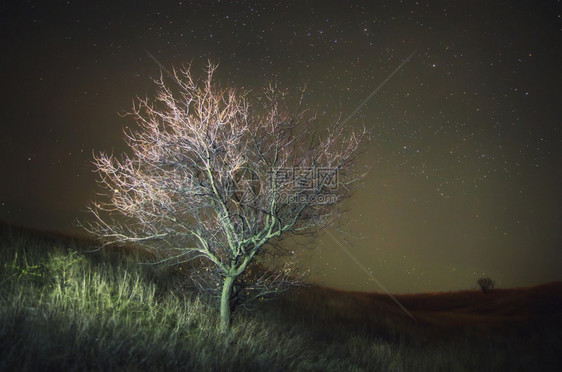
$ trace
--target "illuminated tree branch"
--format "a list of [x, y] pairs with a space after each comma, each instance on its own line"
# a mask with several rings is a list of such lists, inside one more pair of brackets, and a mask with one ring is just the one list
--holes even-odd
[[[250, 298], [274, 292], [294, 281], [291, 265], [298, 252], [282, 256], [280, 245], [272, 244], [273, 240], [281, 240], [286, 232], [307, 232], [324, 226], [339, 215], [338, 203], [350, 195], [350, 186], [362, 176], [350, 173], [359, 147], [366, 134], [365, 130], [355, 132], [337, 122], [321, 134], [314, 116], [302, 109], [302, 96], [297, 112], [288, 110], [284, 93], [270, 86], [252, 107], [247, 94], [217, 87], [213, 82], [214, 65], [209, 64], [206, 79], [195, 82], [188, 68], [173, 73], [178, 89], [167, 86], [161, 77], [157, 82], [159, 89], [155, 102], [140, 98], [134, 105], [132, 113], [140, 128], [126, 132], [124, 137], [132, 153], [118, 157], [102, 153], [93, 157], [107, 201], [93, 203], [90, 208], [96, 220], [88, 229], [108, 243], [137, 244], [161, 252], [169, 263], [193, 262], [191, 276], [200, 289], [221, 291], [221, 324], [227, 327], [235, 292], [253, 292]], [[263, 257], [267, 251], [276, 263], [282, 259], [288, 266], [277, 267], [276, 272], [266, 270], [260, 275], [246, 275], [258, 257]]]

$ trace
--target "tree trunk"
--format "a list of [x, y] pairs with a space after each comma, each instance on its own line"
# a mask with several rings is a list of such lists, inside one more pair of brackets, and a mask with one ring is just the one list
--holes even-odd
[[220, 309], [220, 325], [222, 330], [228, 329], [230, 324], [231, 310], [231, 300], [233, 285], [236, 277], [232, 276], [227, 276], [224, 282], [222, 291]]

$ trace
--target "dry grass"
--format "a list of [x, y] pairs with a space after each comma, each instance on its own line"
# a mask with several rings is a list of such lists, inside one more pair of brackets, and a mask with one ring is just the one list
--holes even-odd
[[0, 241], [0, 370], [158, 370], [379, 371], [435, 371], [562, 370], [559, 352], [562, 348], [560, 332], [562, 285], [558, 283], [538, 287], [509, 290], [495, 290], [485, 295], [475, 291], [399, 296], [400, 301], [417, 317], [412, 321], [384, 295], [345, 292], [313, 287], [302, 288], [275, 301], [260, 303], [254, 311], [240, 310], [234, 313], [233, 327], [229, 333], [222, 333], [217, 325], [218, 311], [213, 301], [185, 291], [181, 274], [138, 263], [139, 257], [106, 251], [87, 253], [90, 243], [2, 227]]

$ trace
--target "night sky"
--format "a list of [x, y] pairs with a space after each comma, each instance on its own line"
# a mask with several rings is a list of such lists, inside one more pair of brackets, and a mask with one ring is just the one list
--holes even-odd
[[[118, 115], [129, 111], [135, 96], [154, 96], [155, 87], [151, 79], [160, 76], [159, 66], [146, 54], [150, 51], [166, 68], [191, 63], [193, 72], [200, 74], [208, 59], [221, 63], [217, 75], [223, 85], [258, 90], [271, 81], [291, 90], [307, 84], [306, 103], [325, 123], [350, 113], [415, 49], [415, 55], [348, 124], [369, 127], [374, 134], [359, 165], [371, 168], [362, 186], [347, 203], [345, 234], [329, 230], [391, 293], [473, 289], [479, 276], [490, 276], [502, 287], [529, 285], [562, 279], [561, 117], [562, 22], [560, 1], [199, 1], [109, 1], [1, 1], [0, 10], [2, 36], [0, 168], [0, 219], [8, 222], [58, 232], [82, 234], [75, 221], [89, 219], [85, 206], [97, 193], [91, 153], [101, 151], [124, 152], [123, 128], [136, 126], [131, 118]], [[313, 265], [313, 280], [332, 287], [370, 291], [381, 291], [329, 236], [322, 232], [307, 265]]]

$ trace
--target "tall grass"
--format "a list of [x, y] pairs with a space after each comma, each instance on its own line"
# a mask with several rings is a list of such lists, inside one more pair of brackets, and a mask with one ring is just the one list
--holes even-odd
[[173, 370], [364, 371], [504, 370], [516, 370], [538, 365], [544, 370], [557, 365], [556, 353], [538, 360], [527, 350], [530, 360], [515, 359], [510, 353], [522, 351], [522, 343], [509, 344], [509, 340], [481, 339], [481, 344], [463, 336], [452, 342], [417, 342], [389, 320], [385, 322], [386, 332], [373, 332], [362, 329], [360, 324], [338, 324], [336, 311], [321, 303], [312, 308], [296, 307], [288, 302], [273, 302], [255, 312], [239, 311], [235, 313], [231, 330], [223, 333], [219, 327], [217, 309], [212, 302], [186, 291], [182, 285], [182, 277], [174, 271], [138, 264], [138, 258], [102, 251], [93, 254], [85, 251], [83, 242], [45, 237], [18, 230], [5, 229], [0, 234], [0, 370]]

